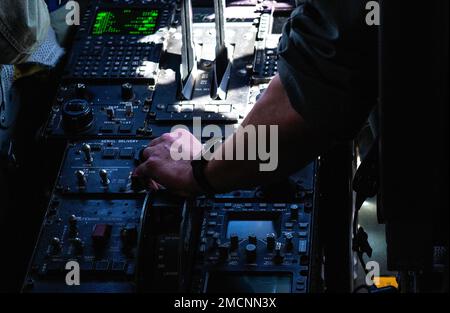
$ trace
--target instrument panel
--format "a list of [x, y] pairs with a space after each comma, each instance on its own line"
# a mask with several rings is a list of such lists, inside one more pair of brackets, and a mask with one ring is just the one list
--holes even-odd
[[[224, 11], [224, 28], [227, 56], [223, 60], [217, 57], [217, 23], [212, 6], [194, 6], [192, 12], [192, 50], [195, 54], [191, 83], [183, 79], [183, 27], [181, 15], [185, 12], [179, 1], [147, 0], [138, 1], [118, 0], [94, 1], [84, 13], [81, 26], [77, 30], [60, 85], [57, 91], [49, 117], [41, 135], [46, 140], [66, 143], [66, 149], [23, 287], [23, 292], [175, 292], [208, 293], [248, 292], [253, 293], [305, 293], [311, 291], [311, 267], [313, 262], [318, 162], [312, 163], [296, 174], [273, 185], [208, 197], [204, 196], [188, 199], [176, 197], [166, 190], [150, 191], [132, 174], [141, 161], [141, 151], [155, 138], [179, 124], [192, 128], [194, 119], [201, 118], [203, 126], [212, 125], [238, 127], [264, 91], [273, 76], [277, 74], [277, 45], [284, 24], [292, 8], [268, 3], [230, 4]], [[78, 286], [66, 283], [73, 264], [78, 264], [82, 281]], [[223, 76], [222, 83], [217, 79], [221, 68]]]

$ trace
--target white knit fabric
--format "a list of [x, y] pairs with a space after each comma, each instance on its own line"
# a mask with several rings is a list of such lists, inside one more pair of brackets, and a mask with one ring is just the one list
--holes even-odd
[[55, 31], [51, 27], [45, 40], [34, 52], [27, 61], [26, 63], [36, 63], [51, 67], [55, 66], [58, 61], [64, 53], [64, 50], [60, 46], [57, 41]]
[[1, 123], [2, 127], [9, 127], [8, 109], [11, 101], [10, 92], [13, 83], [14, 67], [11, 65], [0, 65], [0, 115]]

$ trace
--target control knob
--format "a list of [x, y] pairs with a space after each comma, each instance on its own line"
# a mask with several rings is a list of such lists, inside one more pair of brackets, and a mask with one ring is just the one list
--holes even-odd
[[64, 129], [69, 132], [81, 132], [86, 130], [90, 128], [94, 121], [94, 117], [91, 106], [86, 100], [80, 99], [72, 99], [64, 102], [62, 109], [62, 121]]
[[299, 206], [295, 204], [294, 204], [290, 206], [290, 216], [292, 220], [297, 220], [299, 211]]
[[81, 149], [85, 156], [85, 161], [92, 164], [93, 160], [91, 148], [89, 144], [84, 143], [82, 146], [82, 149]]
[[75, 85], [75, 96], [80, 99], [86, 99], [88, 98], [88, 94], [86, 85], [82, 83], [79, 83]]
[[126, 101], [130, 100], [134, 97], [134, 93], [132, 84], [128, 83], [124, 83], [121, 87], [122, 95], [122, 99]]
[[85, 171], [79, 170], [78, 169], [75, 173], [78, 185], [81, 187], [86, 186], [87, 182], [86, 176], [84, 172]]
[[56, 254], [60, 252], [61, 250], [61, 243], [59, 238], [57, 237], [53, 237], [50, 243], [50, 245], [52, 250], [52, 254]]
[[245, 249], [246, 255], [247, 264], [248, 263], [253, 263], [256, 261], [256, 257], [257, 253], [256, 250], [257, 249], [256, 245], [252, 244], [247, 244]]
[[269, 250], [273, 250], [275, 247], [276, 235], [273, 233], [269, 233], [271, 234], [268, 234], [266, 238], [267, 244], [267, 249]]
[[230, 249], [233, 250], [237, 250], [239, 246], [239, 239], [238, 235], [233, 233], [232, 235], [231, 233], [230, 240]]
[[288, 251], [291, 251], [293, 248], [293, 234], [291, 233], [286, 233], [285, 237], [286, 241], [285, 239], [286, 250]]
[[78, 232], [77, 225], [77, 217], [75, 215], [71, 215], [68, 220], [69, 228], [69, 235], [70, 237], [74, 237], [76, 236]]
[[104, 186], [108, 186], [110, 184], [110, 180], [108, 176], [108, 172], [106, 170], [102, 169], [103, 170], [100, 170], [99, 174], [101, 181], [102, 185]]
[[230, 245], [226, 243], [224, 244], [219, 245], [218, 250], [219, 248], [219, 258], [221, 261], [225, 261], [228, 260], [229, 255], [229, 251]]
[[72, 244], [74, 249], [75, 254], [82, 254], [83, 252], [84, 243], [83, 242], [80, 238], [76, 237], [78, 238], [76, 238], [72, 240]]
[[284, 255], [282, 255], [281, 248], [282, 248], [282, 244], [279, 242], [277, 242], [275, 246], [275, 254], [273, 258], [273, 261], [274, 263], [279, 265], [283, 263], [284, 259]]

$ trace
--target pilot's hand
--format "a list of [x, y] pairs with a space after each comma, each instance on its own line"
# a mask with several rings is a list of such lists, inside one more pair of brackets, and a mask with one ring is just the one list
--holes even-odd
[[153, 186], [153, 189], [158, 189], [157, 185], [161, 185], [175, 193], [184, 196], [191, 196], [202, 192], [195, 180], [192, 171], [191, 162], [193, 158], [201, 153], [202, 149], [202, 144], [189, 132], [183, 129], [178, 129], [171, 133], [167, 133], [152, 141], [149, 145], [143, 152], [144, 162], [136, 168], [134, 174], [140, 177], [145, 181], [147, 186]]

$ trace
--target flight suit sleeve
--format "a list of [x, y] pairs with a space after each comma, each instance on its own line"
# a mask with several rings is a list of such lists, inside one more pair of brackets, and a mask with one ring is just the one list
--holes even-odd
[[354, 137], [366, 121], [377, 100], [378, 88], [377, 62], [378, 56], [378, 27], [366, 25], [366, 5], [367, 1], [353, 0], [311, 0], [299, 5], [293, 12], [288, 22], [284, 27], [278, 50], [279, 56], [279, 73], [282, 83], [288, 94], [291, 103], [294, 108], [305, 120], [308, 126], [317, 131], [340, 140], [347, 140]]

